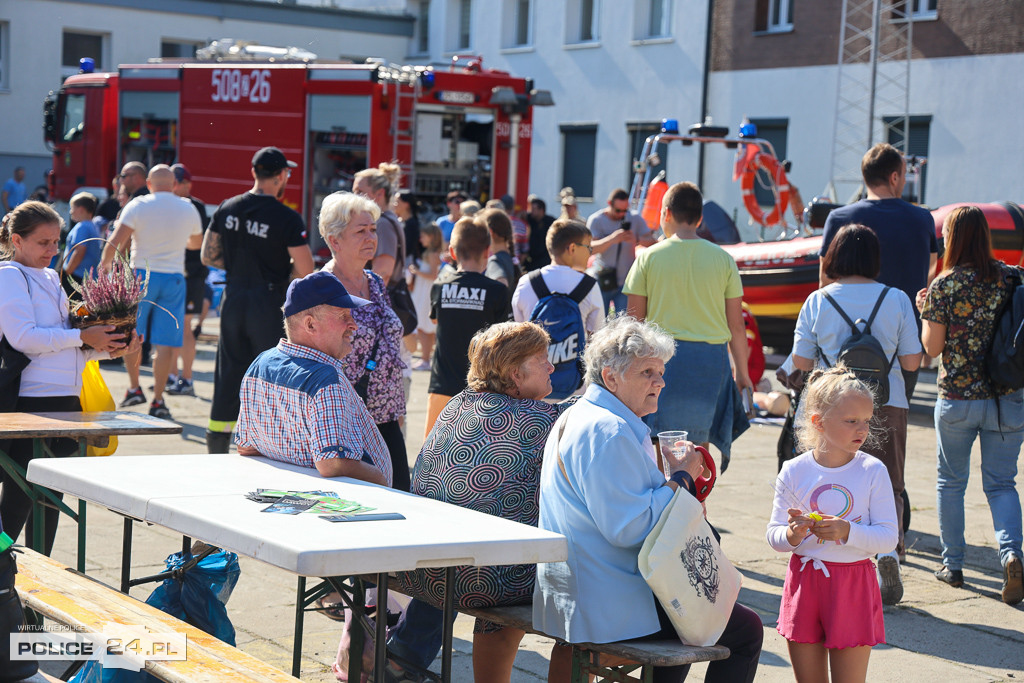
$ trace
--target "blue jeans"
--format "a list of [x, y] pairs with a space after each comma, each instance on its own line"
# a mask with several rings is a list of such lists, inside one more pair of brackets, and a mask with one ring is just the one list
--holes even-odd
[[414, 598], [407, 607], [403, 621], [392, 631], [387, 643], [389, 650], [423, 669], [427, 669], [436, 657], [442, 646], [443, 634], [443, 610]]
[[1006, 563], [1011, 555], [1022, 556], [1022, 513], [1020, 499], [1014, 482], [1017, 471], [1017, 459], [1024, 437], [1024, 392], [1019, 391], [999, 399], [998, 417], [996, 399], [968, 400], [940, 399], [936, 402], [935, 417], [938, 453], [937, 497], [943, 564], [952, 570], [962, 569], [965, 549], [964, 528], [964, 497], [969, 475], [971, 449], [976, 438], [980, 436], [983, 489], [990, 507], [1001, 562]]
[[623, 293], [621, 286], [616, 289], [601, 292], [604, 304], [605, 313], [606, 317], [609, 313], [609, 306], [614, 301], [616, 313], [621, 314], [626, 311], [627, 303], [627, 295]]

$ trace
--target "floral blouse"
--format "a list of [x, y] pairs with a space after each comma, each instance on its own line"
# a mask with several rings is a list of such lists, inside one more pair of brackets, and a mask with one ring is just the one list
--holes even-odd
[[[940, 398], [959, 400], [979, 400], [993, 398], [997, 395], [989, 383], [984, 366], [984, 360], [994, 334], [996, 315], [1009, 295], [1004, 276], [993, 282], [981, 281], [974, 267], [958, 266], [940, 275], [931, 283], [921, 315], [921, 319], [946, 326], [946, 345], [941, 355], [938, 379], [938, 394]], [[1001, 271], [1006, 272], [1009, 268], [1000, 263]], [[999, 394], [1012, 393], [1005, 390]]]
[[406, 413], [402, 374], [402, 370], [406, 367], [400, 356], [400, 346], [402, 342], [402, 324], [393, 310], [382, 278], [371, 271], [364, 270], [368, 281], [370, 305], [351, 310], [358, 327], [354, 335], [352, 350], [342, 361], [346, 377], [355, 386], [366, 371], [366, 363], [380, 335], [380, 342], [375, 355], [377, 366], [370, 374], [366, 402], [366, 406], [375, 423], [380, 424], [395, 420]]

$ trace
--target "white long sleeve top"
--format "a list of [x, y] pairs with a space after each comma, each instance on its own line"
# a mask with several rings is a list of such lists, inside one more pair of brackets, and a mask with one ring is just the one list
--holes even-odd
[[107, 357], [106, 353], [83, 351], [80, 331], [69, 327], [69, 313], [67, 297], [60, 285], [59, 277], [54, 270], [47, 268], [31, 268], [16, 262], [7, 262], [0, 266], [0, 332], [13, 348], [26, 354], [31, 361], [22, 374], [20, 395], [34, 397], [79, 395], [81, 389], [83, 372], [87, 359]]
[[[891, 481], [884, 465], [877, 458], [859, 451], [850, 462], [840, 467], [832, 468], [819, 465], [810, 451], [785, 463], [777, 478], [776, 491], [771, 518], [767, 527], [767, 541], [778, 552], [790, 552], [827, 562], [851, 563], [894, 550], [898, 540], [898, 528]], [[795, 547], [787, 541], [788, 513], [790, 507], [841, 517], [851, 523], [847, 542], [821, 541], [811, 533]], [[798, 500], [791, 501], [785, 491]]]

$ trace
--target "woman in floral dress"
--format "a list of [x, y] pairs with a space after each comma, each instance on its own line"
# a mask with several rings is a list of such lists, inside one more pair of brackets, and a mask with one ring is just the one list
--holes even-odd
[[[544, 445], [554, 422], [574, 400], [552, 405], [541, 400], [551, 392], [550, 373], [554, 370], [547, 357], [549, 337], [536, 323], [499, 323], [479, 332], [471, 341], [468, 388], [448, 401], [423, 446], [414, 469], [412, 491], [417, 494], [533, 526], [539, 522], [538, 491]], [[426, 668], [440, 649], [443, 620], [441, 609], [445, 568], [399, 573], [399, 589], [419, 598], [410, 603], [405, 619], [388, 642], [389, 649], [416, 666]], [[456, 566], [453, 589], [455, 606], [465, 608], [528, 603], [532, 600], [536, 564], [489, 567]], [[507, 682], [523, 631], [476, 620], [473, 648], [474, 678], [479, 681]]]
[[981, 208], [969, 206], [955, 209], [946, 218], [943, 227], [946, 248], [942, 271], [927, 289], [918, 293], [917, 302], [923, 324], [922, 339], [926, 353], [940, 358], [935, 419], [938, 463], [937, 497], [943, 567], [934, 574], [941, 581], [955, 587], [963, 586], [964, 540], [964, 496], [970, 469], [970, 455], [975, 438], [980, 438], [983, 487], [990, 508], [1003, 573], [1002, 600], [1008, 604], [1018, 604], [1024, 597], [1024, 566], [1022, 560], [1022, 510], [1015, 482], [1018, 455], [1024, 438], [1024, 390], [997, 390], [990, 381], [983, 363], [994, 334], [997, 315], [1010, 295], [1005, 277], [1015, 270], [994, 259], [988, 225]]

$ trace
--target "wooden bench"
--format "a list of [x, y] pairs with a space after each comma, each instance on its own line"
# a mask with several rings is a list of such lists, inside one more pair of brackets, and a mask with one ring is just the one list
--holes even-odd
[[[572, 648], [573, 670], [573, 683], [587, 683], [589, 674], [595, 674], [608, 680], [619, 681], [639, 680], [648, 683], [653, 679], [653, 667], [673, 666], [726, 659], [731, 655], [729, 649], [722, 646], [691, 646], [674, 639], [659, 641], [634, 640], [600, 644], [586, 643], [569, 644]], [[462, 613], [499, 624], [557, 640], [533, 628], [531, 605], [518, 606], [472, 609], [458, 609]], [[601, 654], [629, 660], [635, 663], [617, 666], [601, 666], [598, 659]], [[627, 675], [639, 669], [641, 679], [627, 678]]]
[[55, 622], [93, 633], [98, 633], [111, 622], [142, 631], [144, 627], [155, 633], [183, 633], [187, 639], [187, 652], [185, 661], [146, 661], [145, 670], [167, 683], [223, 683], [234, 682], [267, 683], [301, 683], [297, 679], [174, 617], [29, 549], [15, 546], [17, 566], [16, 586], [25, 607]]

